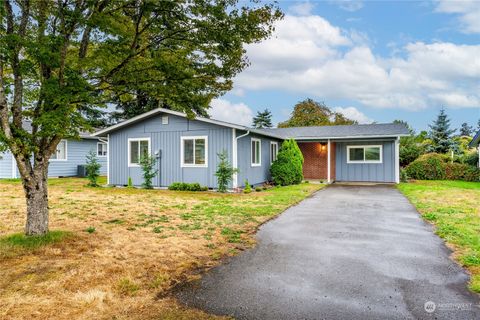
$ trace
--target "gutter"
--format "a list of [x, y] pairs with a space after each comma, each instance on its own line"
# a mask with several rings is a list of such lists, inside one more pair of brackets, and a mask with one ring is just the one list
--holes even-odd
[[[238, 154], [237, 156], [238, 141], [239, 139], [247, 136], [250, 134], [250, 130], [249, 130], [244, 134], [237, 137], [236, 136], [236, 129], [232, 127], [232, 167], [236, 169], [238, 169]], [[234, 173], [233, 176], [232, 186], [234, 190], [238, 188], [238, 173]]]

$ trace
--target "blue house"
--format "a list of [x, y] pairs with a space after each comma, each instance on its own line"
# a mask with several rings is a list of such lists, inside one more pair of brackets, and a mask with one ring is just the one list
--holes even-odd
[[[99, 162], [102, 165], [100, 170], [102, 175], [107, 175], [107, 164], [108, 148], [107, 141], [100, 138], [91, 136], [89, 133], [82, 133], [79, 140], [63, 140], [58, 144], [56, 152], [52, 156], [49, 163], [49, 177], [63, 177], [76, 176], [78, 173], [78, 166], [86, 164], [86, 157], [89, 152], [93, 150], [96, 154]], [[20, 178], [15, 159], [10, 152], [0, 153], [0, 178]]]
[[230, 162], [240, 172], [234, 176], [231, 188], [243, 187], [245, 180], [254, 185], [263, 183], [270, 180], [270, 165], [275, 160], [282, 141], [291, 138], [296, 139], [305, 158], [303, 171], [306, 179], [321, 179], [329, 182], [338, 181], [359, 181], [393, 183], [399, 183], [399, 137], [408, 134], [408, 130], [403, 124], [380, 124], [310, 127], [270, 129], [252, 129], [244, 126], [206, 118], [189, 119], [185, 113], [159, 108], [94, 133], [94, 137], [106, 136], [109, 143], [108, 166], [108, 184], [113, 185], [126, 185], [130, 177], [134, 185], [141, 185], [143, 181], [139, 160], [142, 155], [153, 155], [157, 160], [158, 173], [154, 180], [154, 186], [165, 187], [175, 182], [197, 182], [211, 188], [217, 188], [215, 173], [218, 162], [217, 154], [223, 151], [227, 152]]

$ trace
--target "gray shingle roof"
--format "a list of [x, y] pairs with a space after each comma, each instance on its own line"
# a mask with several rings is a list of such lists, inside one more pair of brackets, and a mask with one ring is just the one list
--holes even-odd
[[265, 129], [261, 129], [263, 131], [281, 136], [284, 138], [305, 139], [316, 139], [339, 138], [382, 137], [396, 137], [410, 134], [408, 129], [404, 124], [388, 123], [383, 124], [373, 124], [351, 125], [322, 126], [302, 127], [279, 128]]
[[472, 139], [470, 143], [469, 142], [469, 147], [473, 148], [474, 147], [478, 146], [480, 143], [480, 129]]

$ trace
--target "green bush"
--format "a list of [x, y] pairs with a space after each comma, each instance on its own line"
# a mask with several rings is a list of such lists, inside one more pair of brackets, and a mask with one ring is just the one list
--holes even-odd
[[153, 189], [153, 185], [152, 182], [153, 178], [157, 175], [158, 170], [155, 169], [156, 161], [155, 157], [149, 156], [143, 156], [140, 160], [140, 166], [142, 170], [142, 173], [144, 181], [142, 185], [145, 189]]
[[408, 165], [405, 170], [408, 177], [413, 179], [424, 180], [445, 180], [445, 167], [446, 161], [445, 156], [438, 154], [434, 153], [430, 153], [421, 156], [417, 159]]
[[89, 181], [88, 186], [94, 187], [98, 187], [98, 179], [100, 175], [100, 171], [101, 165], [98, 161], [97, 157], [94, 151], [92, 150], [87, 154], [86, 159], [86, 175]]
[[449, 156], [434, 153], [430, 153], [421, 156], [406, 167], [405, 172], [409, 178], [421, 180], [452, 180], [475, 181], [480, 181], [480, 169], [466, 164], [448, 162]]
[[228, 160], [228, 156], [225, 150], [221, 152], [221, 153], [217, 154], [220, 160], [217, 166], [217, 170], [214, 175], [217, 177], [218, 189], [219, 192], [226, 192], [229, 183], [233, 178], [233, 174], [240, 172], [238, 169], [232, 167]]
[[248, 181], [249, 180], [245, 180], [245, 186], [243, 192], [247, 194], [252, 192], [252, 190], [251, 186]]
[[169, 190], [178, 191], [207, 191], [208, 189], [208, 187], [204, 187], [202, 186], [198, 183], [191, 183], [177, 182], [173, 182], [168, 188]]
[[400, 181], [403, 182], [408, 182], [408, 180], [409, 178], [407, 173], [405, 169], [401, 168], [400, 171]]
[[474, 181], [472, 182], [480, 181], [480, 169], [473, 166], [467, 164], [453, 163], [445, 163], [445, 175], [447, 180], [453, 180]]
[[302, 182], [303, 178], [303, 156], [295, 140], [290, 139], [283, 142], [277, 156], [277, 160], [273, 162], [270, 169], [273, 182], [277, 185], [285, 186], [286, 185], [298, 184]]
[[478, 165], [479, 157], [477, 150], [472, 152], [469, 152], [463, 155], [460, 159], [460, 163], [468, 164], [468, 165], [476, 167]]
[[127, 187], [129, 188], [133, 188], [133, 182], [131, 177], [128, 177], [128, 182]]
[[262, 187], [258, 186], [255, 188], [256, 193], [257, 192], [260, 192], [264, 189]]

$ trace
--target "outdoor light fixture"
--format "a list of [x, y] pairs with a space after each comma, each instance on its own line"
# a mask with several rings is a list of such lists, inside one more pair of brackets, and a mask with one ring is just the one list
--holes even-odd
[[324, 151], [325, 151], [326, 147], [326, 145], [325, 144], [321, 144], [321, 150]]

